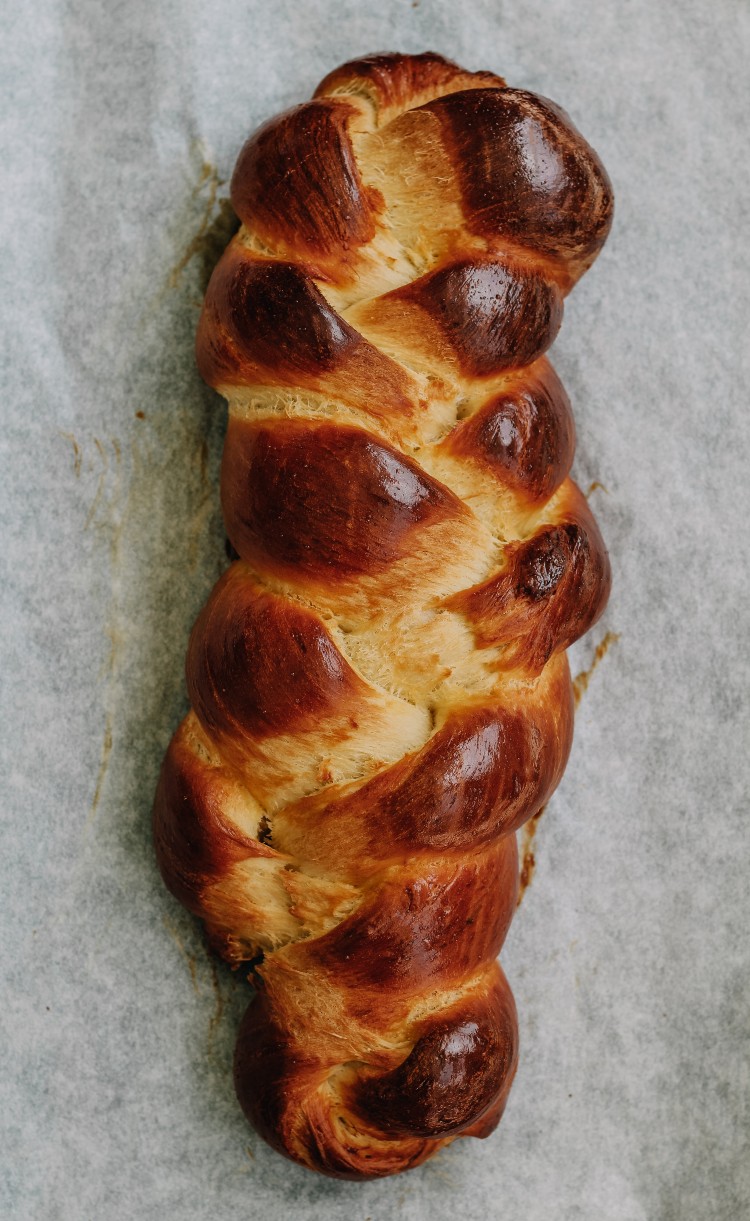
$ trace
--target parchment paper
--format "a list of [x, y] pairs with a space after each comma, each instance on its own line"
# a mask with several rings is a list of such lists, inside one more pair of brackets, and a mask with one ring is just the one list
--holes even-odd
[[[311, 1221], [480, 1221], [734, 1221], [750, 1213], [748, 1126], [748, 520], [748, 98], [749, 8], [737, 0], [551, 0], [380, 0], [379, 4], [149, 0], [6, 3], [2, 135], [2, 608], [3, 920], [1, 1214], [20, 1218]], [[601, 155], [616, 185], [617, 221], [603, 256], [571, 297], [553, 359], [575, 406], [579, 439], [575, 473], [590, 495], [611, 552], [616, 584], [607, 616], [573, 652], [573, 671], [588, 669], [606, 632], [618, 634], [582, 696], [570, 768], [535, 833], [536, 868], [502, 955], [521, 1013], [522, 1060], [503, 1125], [488, 1142], [461, 1141], [418, 1171], [373, 1185], [332, 1184], [281, 1160], [250, 1131], [232, 1095], [231, 1049], [250, 985], [207, 957], [198, 926], [163, 889], [153, 859], [148, 818], [159, 762], [185, 706], [183, 665], [188, 629], [225, 561], [217, 489], [225, 410], [194, 372], [192, 345], [203, 279], [217, 233], [226, 235], [225, 184], [241, 142], [262, 119], [301, 99], [338, 61], [377, 49], [428, 49], [498, 72], [563, 104]]]

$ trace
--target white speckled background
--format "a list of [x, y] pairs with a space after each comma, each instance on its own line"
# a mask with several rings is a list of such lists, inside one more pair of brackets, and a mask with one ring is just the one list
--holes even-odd
[[[381, 0], [380, 4], [173, 0], [8, 0], [2, 56], [2, 421], [2, 933], [0, 1215], [37, 1221], [249, 1219], [267, 1221], [737, 1221], [750, 1213], [748, 1026], [749, 469], [748, 419], [750, 8], [738, 0]], [[567, 108], [608, 165], [618, 199], [615, 228], [601, 258], [570, 299], [553, 358], [577, 410], [579, 481], [606, 485], [592, 497], [611, 551], [616, 583], [607, 616], [574, 651], [574, 671], [586, 667], [606, 629], [619, 633], [582, 702], [570, 768], [536, 835], [537, 868], [502, 955], [520, 1010], [523, 1057], [504, 1122], [489, 1142], [460, 1141], [432, 1163], [394, 1180], [363, 1186], [321, 1180], [273, 1155], [248, 1128], [233, 1097], [230, 1066], [234, 1032], [250, 988], [206, 957], [199, 929], [162, 888], [152, 856], [148, 815], [160, 758], [185, 705], [183, 659], [189, 627], [224, 561], [217, 478], [224, 419], [221, 403], [199, 383], [192, 356], [203, 256], [179, 264], [216, 210], [208, 161], [226, 180], [243, 139], [260, 120], [303, 98], [332, 66], [356, 53], [429, 47], [548, 95]]]

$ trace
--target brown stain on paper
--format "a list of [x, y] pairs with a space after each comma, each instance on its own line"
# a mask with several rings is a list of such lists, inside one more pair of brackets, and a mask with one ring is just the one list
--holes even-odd
[[195, 957], [189, 953], [184, 944], [175, 927], [165, 915], [163, 921], [165, 929], [177, 947], [181, 955], [187, 964], [189, 970], [192, 986], [194, 991], [198, 996], [199, 992], [197, 977], [197, 966]]
[[208, 1033], [208, 1052], [212, 1051], [214, 1038], [222, 1018], [225, 1004], [220, 985], [216, 961], [212, 954], [207, 949], [206, 954], [211, 973], [211, 980], [215, 1001], [215, 1009], [209, 1020]]
[[536, 863], [535, 856], [531, 846], [533, 842], [540, 821], [546, 809], [546, 804], [524, 825], [521, 834], [521, 842], [519, 846], [519, 855], [521, 864], [519, 882], [519, 889], [516, 906], [520, 906], [522, 899], [533, 877]]
[[[209, 1056], [213, 1053], [215, 1038], [226, 1010], [226, 999], [222, 991], [217, 961], [209, 947], [205, 944], [201, 945], [202, 952], [198, 955], [191, 953], [171, 920], [165, 915], [163, 919], [164, 927], [187, 966], [192, 988], [196, 996], [201, 996], [207, 983], [210, 984], [210, 990], [213, 994], [214, 1006], [208, 1020], [206, 1051]], [[236, 985], [235, 977], [230, 977], [230, 992]], [[207, 965], [208, 975], [203, 971]]]
[[[100, 805], [110, 764], [115, 736], [117, 679], [123, 635], [119, 628], [121, 610], [119, 584], [121, 569], [121, 540], [126, 523], [129, 497], [123, 495], [121, 443], [115, 437], [103, 442], [99, 437], [92, 437], [95, 453], [86, 455], [83, 447], [72, 433], [61, 431], [59, 435], [72, 446], [75, 478], [81, 477], [85, 462], [87, 472], [99, 467], [96, 488], [84, 522], [83, 530], [92, 529], [108, 539], [111, 564], [111, 592], [105, 629], [111, 640], [110, 654], [100, 677], [106, 684], [104, 699], [104, 723], [99, 763], [89, 814], [89, 822], [95, 816]], [[192, 192], [194, 199], [207, 190], [204, 208], [198, 230], [169, 275], [168, 287], [177, 288], [184, 270], [193, 259], [199, 259], [201, 289], [205, 289], [212, 271], [224, 248], [239, 226], [228, 199], [218, 199], [218, 192], [224, 184], [216, 168], [203, 158], [198, 180]], [[188, 563], [194, 569], [198, 558], [198, 544], [213, 509], [213, 496], [208, 484], [208, 445], [203, 437], [196, 456], [201, 494], [189, 524]], [[220, 1019], [224, 1003], [219, 994], [217, 1013], [212, 1021], [212, 1031]], [[135, 419], [145, 420], [145, 411], [136, 410]], [[134, 442], [134, 463], [137, 456]]]
[[586, 691], [590, 680], [601, 661], [606, 655], [612, 645], [620, 639], [620, 635], [609, 630], [596, 648], [592, 664], [588, 670], [581, 671], [573, 680], [573, 688], [575, 707], [579, 706], [581, 698]]
[[[109, 545], [114, 579], [119, 569], [120, 541], [126, 514], [126, 503], [122, 504], [122, 489], [121, 472], [122, 450], [118, 438], [110, 438], [108, 444], [97, 437], [92, 437], [96, 453], [86, 461], [86, 471], [91, 472], [99, 467], [95, 494], [87, 512], [83, 527], [84, 532], [93, 526], [95, 530], [109, 535]], [[98, 678], [106, 678], [105, 715], [99, 765], [88, 820], [93, 818], [99, 806], [108, 770], [113, 746], [115, 717], [113, 703], [114, 687], [119, 651], [122, 639], [117, 626], [117, 599], [113, 592], [108, 609], [108, 617], [105, 631], [110, 637], [110, 652]], [[85, 454], [83, 446], [72, 433], [58, 430], [60, 436], [71, 445], [73, 452], [73, 466], [75, 478], [80, 478], [83, 469]], [[104, 500], [108, 477], [112, 470], [115, 477], [114, 488], [102, 519], [98, 519], [97, 515]], [[110, 462], [109, 445], [114, 453], [114, 464]]]
[[[95, 437], [93, 439], [98, 453], [101, 464], [96, 493], [90, 507], [83, 529], [87, 530], [94, 520], [103, 494], [109, 469], [109, 458], [107, 450], [99, 438]], [[119, 462], [119, 447], [115, 452]]]
[[[104, 699], [104, 724], [99, 766], [88, 821], [93, 819], [99, 807], [110, 763], [114, 739], [115, 717], [115, 701], [118, 665], [123, 638], [119, 626], [119, 598], [117, 590], [117, 580], [121, 565], [120, 545], [127, 514], [127, 497], [123, 498], [122, 479], [122, 450], [118, 438], [112, 438], [106, 443], [94, 436], [93, 440], [97, 458], [89, 463], [87, 469], [92, 470], [97, 460], [100, 468], [96, 492], [88, 512], [83, 529], [93, 528], [107, 538], [110, 554], [112, 591], [107, 611], [105, 630], [110, 640], [110, 652], [100, 675], [106, 684]], [[110, 496], [106, 496], [109, 475], [114, 475], [114, 483]], [[114, 454], [114, 463], [110, 461], [109, 446]], [[99, 516], [101, 504], [105, 504], [105, 512]], [[82, 459], [83, 450], [77, 447]]]
[[193, 199], [207, 189], [203, 213], [197, 231], [170, 272], [168, 278], [168, 287], [173, 290], [179, 286], [183, 272], [194, 259], [198, 261], [199, 273], [199, 287], [203, 293], [208, 284], [212, 271], [230, 240], [239, 228], [239, 222], [228, 198], [218, 198], [218, 192], [226, 181], [221, 179], [215, 166], [203, 159], [197, 184], [193, 190]]
[[90, 817], [94, 816], [99, 804], [112, 750], [113, 738], [113, 715], [112, 710], [108, 708], [105, 718], [105, 725], [98, 774], [90, 811]]
[[208, 478], [209, 451], [207, 441], [203, 437], [193, 458], [197, 467], [200, 492], [187, 524], [186, 537], [187, 541], [186, 554], [188, 569], [193, 572], [198, 564], [200, 546], [205, 537], [206, 526], [216, 508], [214, 490]]
[[[536, 860], [532, 845], [537, 832], [539, 823], [547, 807], [543, 806], [523, 827], [519, 847], [520, 868], [518, 897], [516, 906], [520, 905], [527, 889], [532, 881], [536, 865]], [[591, 678], [601, 661], [606, 655], [612, 645], [620, 639], [620, 635], [609, 630], [596, 648], [591, 666], [586, 670], [580, 672], [573, 680], [573, 693], [575, 706], [578, 707]]]
[[74, 457], [74, 471], [76, 478], [80, 477], [82, 462], [82, 452], [79, 444], [75, 437], [72, 433], [65, 432], [60, 430], [58, 434], [72, 445]]

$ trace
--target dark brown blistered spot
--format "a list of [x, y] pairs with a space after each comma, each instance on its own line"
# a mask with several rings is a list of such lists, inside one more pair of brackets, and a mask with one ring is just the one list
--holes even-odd
[[241, 556], [263, 569], [283, 570], [292, 577], [297, 575], [337, 582], [382, 570], [419, 546], [411, 531], [451, 517], [462, 518], [466, 510], [453, 493], [426, 474], [416, 463], [362, 429], [327, 422], [275, 421], [270, 425], [231, 420], [222, 466], [222, 497], [227, 529]]
[[477, 643], [481, 646], [506, 645], [501, 663], [504, 668], [524, 667], [538, 673], [552, 654], [567, 647], [589, 630], [604, 609], [609, 594], [611, 576], [608, 557], [592, 515], [581, 507], [577, 520], [546, 528], [527, 541], [507, 549], [508, 565], [498, 576], [451, 599], [451, 606], [467, 615], [473, 625]]
[[363, 686], [340, 653], [318, 616], [284, 597], [265, 592], [236, 564], [221, 579], [193, 629], [188, 650], [187, 667], [188, 692], [198, 717], [209, 732], [236, 737], [238, 733], [258, 739], [275, 734], [301, 732], [327, 717], [340, 715], [343, 707], [361, 694]]
[[543, 362], [546, 367], [525, 377], [523, 383], [493, 397], [471, 416], [456, 426], [446, 439], [445, 448], [451, 453], [472, 458], [493, 471], [504, 484], [527, 494], [532, 502], [545, 503], [567, 476], [574, 456], [575, 430], [569, 399], [550, 364]]
[[518, 574], [517, 592], [533, 602], [548, 597], [556, 590], [577, 551], [582, 552], [580, 530], [571, 524], [559, 528], [555, 528], [535, 537], [531, 546], [522, 549], [519, 555], [517, 570]]
[[414, 99], [429, 92], [442, 93], [454, 82], [456, 87], [467, 88], [474, 79], [478, 85], [502, 86], [502, 79], [488, 72], [467, 73], [451, 61], [433, 52], [427, 52], [417, 55], [404, 55], [397, 53], [376, 54], [349, 61], [329, 74], [316, 89], [315, 96], [326, 96], [335, 90], [357, 82], [364, 82], [377, 97], [382, 107], [403, 110], [414, 104]]
[[311, 970], [314, 964], [330, 972], [354, 999], [360, 989], [364, 1006], [368, 1003], [366, 992], [385, 988], [421, 992], [449, 979], [455, 984], [499, 953], [515, 907], [518, 883], [517, 849], [514, 835], [506, 837], [480, 858], [461, 863], [447, 862], [440, 868], [426, 869], [422, 876], [385, 883], [371, 899], [337, 927], [313, 943], [297, 943], [288, 953], [301, 956]]
[[436, 1137], [458, 1132], [479, 1119], [508, 1090], [517, 1064], [518, 1046], [517, 1016], [508, 988], [507, 1002], [497, 999], [465, 1005], [463, 1009], [435, 1022], [419, 1039], [407, 1059], [393, 1071], [380, 1077], [366, 1080], [355, 1090], [356, 1105], [366, 1119], [387, 1131], [411, 1136]]
[[468, 228], [485, 237], [503, 236], [544, 254], [577, 264], [574, 279], [589, 265], [605, 241], [611, 222], [614, 202], [611, 185], [602, 164], [562, 109], [547, 99], [519, 89], [461, 91], [427, 103], [426, 108], [438, 116], [460, 180]]
[[557, 286], [547, 282], [537, 272], [495, 261], [478, 262], [466, 260], [435, 271], [390, 294], [391, 298], [416, 302], [439, 323], [454, 351], [461, 369], [470, 376], [482, 376], [529, 364], [543, 353], [554, 340], [562, 321], [562, 299]]
[[318, 100], [298, 106], [267, 122], [246, 142], [240, 154], [231, 183], [231, 202], [243, 222], [271, 243], [280, 239], [285, 247], [309, 253], [346, 259], [348, 250], [368, 242], [374, 234], [374, 194], [363, 187], [347, 128], [349, 119], [355, 111], [347, 102]]
[[564, 689], [549, 698], [556, 715], [549, 718], [546, 707], [533, 703], [517, 712], [501, 708], [476, 708], [454, 713], [421, 750], [408, 756], [351, 792], [321, 792], [303, 800], [289, 814], [309, 842], [311, 826], [315, 828], [315, 859], [334, 860], [339, 842], [350, 844], [349, 856], [362, 859], [366, 870], [372, 857], [387, 860], [407, 849], [447, 851], [479, 845], [515, 830], [547, 801], [559, 781], [568, 758], [572, 736], [569, 679], [565, 676]]
[[206, 886], [224, 876], [234, 863], [249, 857], [274, 855], [260, 843], [242, 834], [224, 815], [223, 808], [233, 784], [223, 769], [206, 767], [186, 745], [179, 729], [170, 745], [162, 767], [153, 813], [153, 830], [158, 863], [166, 886], [188, 909], [199, 915], [205, 915], [201, 900]]

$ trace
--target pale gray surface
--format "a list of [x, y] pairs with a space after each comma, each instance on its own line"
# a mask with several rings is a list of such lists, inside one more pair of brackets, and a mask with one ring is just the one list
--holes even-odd
[[[2, 757], [4, 772], [2, 1076], [0, 1213], [18, 1218], [324, 1221], [474, 1221], [736, 1221], [750, 1211], [747, 1030], [748, 532], [748, 198], [748, 8], [738, 2], [383, 0], [378, 4], [146, 0], [117, 3], [6, 3], [11, 30], [2, 47], [5, 253], [1, 262], [3, 339]], [[182, 671], [188, 629], [223, 561], [217, 482], [224, 410], [199, 383], [191, 357], [201, 270], [196, 259], [170, 284], [170, 274], [206, 216], [212, 183], [200, 180], [203, 156], [226, 178], [242, 140], [261, 119], [302, 98], [337, 61], [369, 50], [429, 47], [549, 95], [566, 107], [605, 160], [617, 192], [616, 226], [602, 258], [572, 297], [554, 358], [575, 406], [579, 430], [578, 479], [607, 485], [592, 498], [612, 554], [616, 582], [608, 616], [574, 652], [574, 670], [588, 663], [607, 627], [622, 634], [595, 675], [581, 708], [570, 769], [537, 834], [538, 869], [502, 955], [521, 1011], [522, 1062], [504, 1122], [490, 1142], [461, 1141], [432, 1163], [399, 1179], [363, 1186], [326, 1182], [281, 1160], [249, 1131], [234, 1100], [230, 1076], [232, 1037], [249, 989], [221, 967], [213, 975], [196, 926], [161, 887], [151, 852], [148, 812], [161, 756], [185, 705]]]

